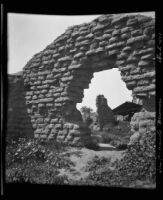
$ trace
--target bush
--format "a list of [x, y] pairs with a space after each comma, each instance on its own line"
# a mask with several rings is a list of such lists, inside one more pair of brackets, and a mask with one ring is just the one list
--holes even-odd
[[21, 182], [40, 183], [61, 184], [65, 182], [63, 181], [67, 181], [66, 177], [58, 176], [60, 168], [64, 168], [69, 169], [73, 164], [69, 159], [62, 156], [59, 154], [63, 152], [64, 147], [59, 147], [60, 145], [56, 143], [52, 142], [48, 143], [47, 142], [39, 141], [34, 139], [30, 139], [20, 138], [19, 140], [8, 143], [6, 149], [6, 181], [9, 182]]
[[115, 126], [114, 127], [110, 127], [109, 131], [105, 131], [101, 132], [101, 137], [102, 135], [103, 141], [104, 143], [108, 143], [118, 148], [119, 150], [120, 148], [124, 149], [130, 140], [130, 137], [132, 133], [131, 134], [130, 127], [130, 123], [125, 121], [121, 122], [117, 122], [119, 123]]
[[155, 184], [156, 180], [156, 167], [155, 144], [155, 132], [148, 132], [142, 136], [138, 142], [134, 143], [134, 145], [128, 147], [122, 159], [118, 161], [118, 160], [113, 163], [112, 166], [114, 169], [109, 166], [107, 162], [105, 163], [97, 158], [93, 160], [89, 168], [90, 173], [86, 181], [87, 184], [99, 185], [128, 187], [132, 185], [136, 186], [137, 182]]
[[92, 171], [92, 169], [95, 170], [99, 169], [101, 167], [107, 165], [105, 164], [110, 164], [111, 159], [109, 157], [108, 159], [104, 157], [101, 158], [97, 156], [93, 156], [95, 157], [90, 161], [89, 160], [86, 167], [86, 171]]

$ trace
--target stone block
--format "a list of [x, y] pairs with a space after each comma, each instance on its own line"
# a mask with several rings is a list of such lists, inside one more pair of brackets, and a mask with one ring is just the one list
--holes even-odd
[[74, 31], [71, 36], [74, 38], [77, 38], [75, 37], [79, 36], [79, 32], [78, 31]]
[[118, 48], [121, 48], [125, 46], [125, 42], [123, 41], [119, 42], [116, 44], [117, 49]]
[[140, 29], [135, 30], [131, 31], [131, 36], [139, 36], [143, 34], [143, 31]]
[[46, 103], [47, 110], [49, 107], [53, 107], [55, 105], [52, 103]]
[[143, 22], [143, 27], [149, 27], [147, 26], [151, 27], [149, 26], [155, 26], [155, 19], [150, 19], [152, 20], [149, 20], [144, 23]]
[[120, 30], [115, 30], [112, 32], [112, 36], [116, 36], [120, 34], [121, 34], [121, 30], [119, 29]]
[[42, 57], [42, 61], [49, 61], [50, 60], [52, 55], [47, 55], [49, 56], [44, 56]]
[[100, 47], [96, 49], [96, 53], [99, 53], [104, 51], [104, 48]]
[[44, 124], [39, 124], [38, 123], [37, 128], [41, 129], [44, 129], [46, 125]]
[[49, 134], [48, 137], [49, 140], [54, 139], [56, 137], [52, 134]]
[[127, 26], [132, 26], [138, 24], [138, 20], [136, 18], [132, 18], [127, 21]]
[[65, 77], [61, 78], [62, 82], [65, 82], [70, 81], [74, 79], [74, 76], [72, 75], [68, 77]]
[[141, 56], [141, 60], [145, 60], [152, 59], [154, 56], [154, 54], [146, 54], [148, 55]]
[[134, 49], [132, 47], [128, 46], [124, 47], [122, 50], [123, 52], [127, 51], [125, 52], [130, 52]]
[[65, 46], [61, 46], [58, 48], [58, 52], [61, 52], [65, 50]]
[[131, 44], [135, 43], [135, 37], [133, 37], [127, 40], [127, 45], [133, 45]]
[[121, 39], [124, 40], [126, 40], [130, 38], [131, 37], [130, 33], [125, 33], [121, 35]]
[[62, 128], [62, 124], [56, 124], [54, 128], [57, 130]]
[[[44, 123], [44, 119], [43, 118], [39, 118], [36, 120], [37, 124], [41, 124]], [[34, 119], [33, 121], [35, 121]]]
[[52, 54], [54, 55], [51, 57], [56, 58], [60, 57], [60, 54], [58, 53], [54, 54]]
[[123, 67], [125, 64], [126, 63], [125, 60], [118, 60], [117, 59], [116, 64], [119, 68], [119, 69], [123, 68]]
[[84, 54], [81, 52], [76, 54], [75, 53], [74, 58], [79, 58], [83, 56]]
[[150, 71], [152, 72], [148, 72], [144, 74], [143, 73], [143, 78], [150, 78], [155, 77], [155, 71]]
[[120, 52], [122, 53], [118, 55], [117, 58], [117, 59], [121, 60], [122, 59], [126, 59], [128, 57], [128, 53], [124, 52]]
[[40, 99], [39, 102], [41, 103], [45, 103], [54, 101], [54, 99], [52, 98], [43, 98], [45, 99]]
[[129, 82], [126, 84], [127, 88], [131, 90], [132, 89], [136, 86], [136, 81], [133, 81]]
[[77, 64], [75, 65], [71, 65], [67, 68], [71, 70], [72, 69], [76, 69], [81, 68], [82, 65], [81, 64]]
[[58, 58], [58, 62], [60, 62], [71, 61], [71, 57], [70, 56], [66, 56], [64, 57], [63, 57], [59, 59]]
[[132, 68], [130, 72], [130, 75], [140, 74], [141, 69], [139, 69], [141, 68], [136, 66]]
[[112, 50], [111, 49], [108, 53], [109, 56], [112, 56], [118, 54], [120, 52], [116, 49]]
[[106, 34], [106, 33], [102, 36], [102, 40], [107, 40], [111, 38], [112, 37], [111, 34]]
[[99, 46], [107, 46], [109, 42], [110, 41], [101, 41], [100, 43], [99, 41]]
[[105, 26], [101, 24], [98, 24], [96, 27], [92, 28], [92, 31], [93, 33], [98, 31], [102, 31], [103, 30]]
[[138, 59], [136, 56], [130, 55], [127, 59], [127, 63], [137, 63]]
[[121, 29], [121, 33], [123, 34], [129, 32], [131, 32], [132, 28], [130, 27], [125, 27]]
[[118, 41], [118, 37], [116, 35], [114, 38], [113, 36], [110, 40], [109, 38], [109, 44], [110, 44], [114, 43]]
[[41, 139], [47, 139], [47, 135], [45, 134], [43, 134], [38, 137]]
[[156, 91], [150, 91], [148, 92], [149, 96], [155, 96], [156, 95]]
[[149, 40], [147, 43], [147, 45], [151, 47], [155, 46], [155, 40]]
[[54, 137], [55, 136], [58, 134], [58, 131], [54, 128], [51, 129], [51, 133]]
[[138, 64], [139, 67], [145, 67], [149, 66], [150, 62], [149, 61], [141, 60]]
[[117, 47], [116, 44], [116, 43], [109, 45], [104, 48], [107, 50], [115, 49]]
[[34, 132], [34, 134], [38, 134], [41, 135], [43, 131], [43, 129], [36, 129]]
[[31, 100], [32, 96], [26, 96], [25, 99], [27, 100]]
[[70, 123], [66, 123], [65, 125], [64, 123], [64, 130], [65, 128], [68, 129], [73, 129], [74, 125], [75, 124]]
[[112, 23], [111, 21], [112, 25], [120, 24], [127, 21], [128, 17], [126, 14], [126, 16], [122, 15], [122, 16], [115, 17], [112, 21]]
[[149, 80], [147, 79], [142, 79], [144, 80], [139, 80], [137, 83], [138, 87], [140, 85], [148, 85], [149, 84]]
[[[80, 34], [81, 36], [85, 36], [89, 34], [90, 32], [89, 33], [88, 29], [86, 29], [81, 31], [80, 30]], [[86, 37], [84, 37], [84, 38], [85, 38]]]
[[91, 33], [87, 35], [84, 37], [87, 39], [91, 39], [95, 36]]
[[149, 95], [147, 93], [143, 93], [140, 92], [136, 93], [136, 97], [141, 98], [145, 98]]

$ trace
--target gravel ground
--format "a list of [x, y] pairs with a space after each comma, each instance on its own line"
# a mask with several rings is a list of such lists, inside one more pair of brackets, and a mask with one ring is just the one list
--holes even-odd
[[96, 151], [85, 148], [79, 149], [75, 148], [71, 148], [63, 154], [65, 154], [69, 155], [70, 160], [75, 164], [70, 170], [60, 169], [60, 175], [67, 175], [68, 178], [72, 180], [78, 180], [85, 179], [89, 174], [89, 172], [86, 172], [85, 170], [86, 164], [87, 166], [88, 161], [92, 160], [94, 157], [95, 156], [102, 157], [111, 158], [111, 163], [115, 161], [116, 159], [120, 159], [122, 157], [122, 153], [125, 151]]

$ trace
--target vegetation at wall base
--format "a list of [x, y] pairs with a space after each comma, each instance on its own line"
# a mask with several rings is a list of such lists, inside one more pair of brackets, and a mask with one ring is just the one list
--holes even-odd
[[6, 151], [6, 182], [32, 183], [51, 184], [66, 184], [67, 180], [66, 176], [59, 176], [59, 170], [62, 166], [68, 170], [73, 163], [68, 159], [61, 155], [61, 154], [65, 148], [63, 145], [60, 145], [53, 141], [48, 143], [40, 141], [34, 139], [30, 139], [20, 138], [19, 140], [10, 142], [7, 146]]
[[53, 184], [86, 185], [92, 185], [122, 187], [138, 187], [142, 188], [146, 186], [155, 186], [156, 180], [156, 172], [155, 139], [155, 132], [146, 132], [141, 136], [137, 142], [127, 148], [124, 152], [124, 154], [121, 159], [113, 162], [108, 158], [100, 158], [96, 155], [87, 165], [85, 170], [89, 173], [88, 177], [79, 181], [71, 180], [65, 175], [59, 175], [59, 169], [63, 168], [69, 170], [74, 166], [74, 164], [65, 153], [67, 149], [63, 146], [58, 144], [54, 145], [54, 141], [50, 144], [33, 139], [19, 139], [18, 141], [14, 141], [7, 145], [6, 150], [6, 182], [30, 183], [47, 184]]
[[[137, 185], [142, 187], [145, 184], [151, 184], [155, 185], [156, 181], [156, 167], [155, 144], [155, 132], [147, 132], [133, 145], [128, 147], [128, 148], [125, 153], [123, 158], [119, 161], [115, 161], [113, 164], [113, 170], [108, 164], [104, 166], [103, 161], [97, 161], [97, 158], [92, 161], [89, 165], [90, 174], [88, 178], [87, 177], [87, 182], [92, 183], [92, 182], [98, 185], [128, 187]], [[104, 161], [107, 163], [109, 162]]]

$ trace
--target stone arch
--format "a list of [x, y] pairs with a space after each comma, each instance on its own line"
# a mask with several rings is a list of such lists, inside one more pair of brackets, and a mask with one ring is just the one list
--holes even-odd
[[[86, 23], [68, 28], [65, 32], [43, 50], [35, 55], [26, 65], [23, 71], [24, 85], [30, 85], [30, 89], [26, 93], [28, 109], [32, 124], [35, 130], [34, 133], [35, 137], [44, 138], [54, 138], [58, 141], [73, 145], [81, 145], [86, 143], [89, 139], [89, 132], [82, 122], [81, 114], [76, 108], [76, 104], [82, 101], [84, 89], [88, 88], [89, 84], [94, 72], [115, 68], [119, 69], [121, 73], [122, 79], [126, 84], [127, 88], [133, 92], [133, 97], [140, 100], [141, 104], [150, 104], [154, 105], [155, 89], [155, 20], [150, 17], [139, 15], [116, 15], [103, 15], [89, 23]], [[39, 108], [46, 108], [47, 112], [42, 115]], [[149, 111], [152, 112], [156, 110], [154, 109]]]

